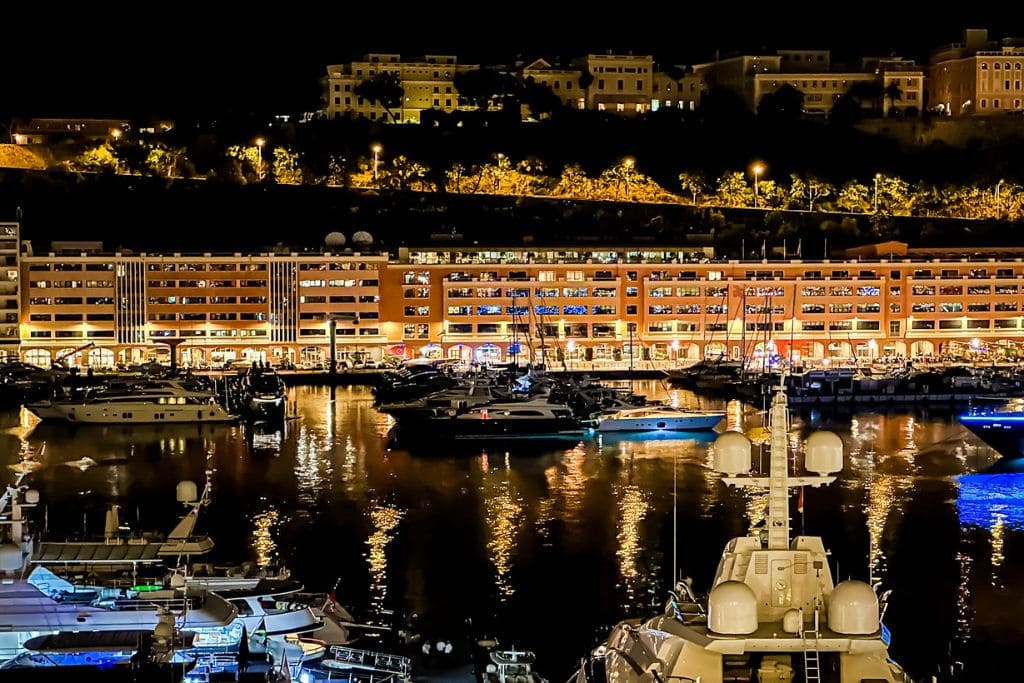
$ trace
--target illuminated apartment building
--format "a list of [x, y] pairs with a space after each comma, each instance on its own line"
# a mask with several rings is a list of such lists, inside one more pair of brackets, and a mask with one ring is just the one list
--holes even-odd
[[[104, 254], [92, 250], [21, 256], [21, 283], [21, 353], [24, 360], [43, 365], [66, 354], [71, 363], [101, 367], [166, 357], [172, 345], [181, 363], [196, 366], [257, 359], [317, 365], [329, 357], [329, 329], [334, 325], [339, 359], [356, 351], [381, 356], [506, 360], [511, 353], [596, 362], [633, 357], [655, 361], [792, 354], [795, 359], [907, 357], [971, 350], [1024, 348], [1024, 249], [1007, 249], [983, 258], [965, 259], [947, 251], [891, 243], [848, 251], [846, 260], [718, 261], [699, 250], [677, 246], [508, 248], [445, 247], [403, 248], [393, 255], [341, 254], [166, 255]], [[16, 297], [8, 314], [18, 314]]]
[[931, 65], [929, 79], [930, 106], [952, 116], [971, 115], [995, 115], [1024, 111], [1024, 39], [1006, 39], [1002, 41], [989, 41], [987, 29], [969, 29], [964, 32], [963, 42], [943, 46], [933, 51], [930, 58]]
[[393, 120], [386, 117], [387, 111], [379, 104], [358, 96], [355, 91], [359, 84], [385, 71], [397, 73], [405, 92], [400, 107], [391, 110], [399, 122], [419, 123], [421, 111], [428, 110], [451, 112], [459, 107], [458, 94], [454, 86], [455, 73], [477, 69], [479, 65], [458, 64], [455, 55], [427, 55], [417, 60], [403, 61], [398, 54], [372, 53], [359, 60], [348, 63], [327, 66], [326, 111], [328, 118], [335, 118], [348, 112], [374, 120]]
[[329, 327], [334, 324], [339, 351], [377, 349], [384, 343], [379, 316], [379, 272], [386, 256], [354, 254], [155, 255], [103, 254], [96, 252], [54, 253], [22, 257], [23, 280], [22, 355], [25, 360], [45, 366], [65, 355], [72, 364], [104, 367], [141, 362], [155, 356], [166, 358], [169, 346], [177, 346], [179, 360], [186, 365], [216, 365], [239, 359], [289, 360], [309, 364], [321, 363], [328, 355]]

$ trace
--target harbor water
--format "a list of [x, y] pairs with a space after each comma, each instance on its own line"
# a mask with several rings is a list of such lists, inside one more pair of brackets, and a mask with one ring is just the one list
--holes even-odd
[[[288, 393], [294, 413], [280, 429], [247, 428], [240, 425], [97, 427], [42, 424], [27, 432], [20, 413], [3, 413], [0, 459], [7, 466], [34, 452], [42, 466], [28, 481], [40, 491], [50, 534], [101, 533], [107, 503], [120, 503], [122, 520], [136, 528], [168, 529], [181, 511], [174, 501], [174, 483], [185, 478], [201, 482], [208, 467], [212, 472], [213, 498], [199, 525], [214, 537], [216, 559], [286, 566], [312, 590], [328, 591], [338, 580], [337, 598], [360, 618], [373, 623], [401, 623], [414, 612], [423, 633], [435, 640], [495, 634], [502, 642], [537, 651], [540, 672], [553, 681], [565, 681], [580, 658], [618, 620], [659, 610], [671, 586], [674, 562], [699, 593], [707, 590], [724, 543], [763, 521], [765, 496], [726, 488], [711, 469], [707, 450], [715, 434], [604, 436], [472, 446], [422, 438], [399, 448], [388, 436], [392, 420], [374, 410], [372, 393], [364, 387], [296, 387]], [[845, 441], [846, 467], [832, 487], [806, 490], [802, 515], [793, 500], [793, 530], [824, 537], [837, 581], [849, 577], [875, 580], [893, 591], [885, 621], [892, 633], [891, 653], [918, 679], [962, 662], [965, 680], [1015, 681], [1014, 663], [1024, 641], [1024, 463], [1017, 470], [959, 425], [952, 414], [910, 408], [879, 412], [795, 413], [792, 426], [793, 442], [813, 429], [834, 429]], [[764, 418], [759, 407], [717, 403], [652, 382], [637, 384], [640, 391], [685, 406], [727, 409], [727, 426], [756, 433]], [[674, 489], [678, 543], [673, 557]]]

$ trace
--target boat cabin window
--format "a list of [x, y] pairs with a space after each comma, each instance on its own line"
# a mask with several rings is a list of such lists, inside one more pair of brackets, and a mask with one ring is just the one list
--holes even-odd
[[242, 599], [230, 599], [231, 604], [237, 608], [239, 616], [250, 616], [254, 614], [252, 608], [246, 600]]

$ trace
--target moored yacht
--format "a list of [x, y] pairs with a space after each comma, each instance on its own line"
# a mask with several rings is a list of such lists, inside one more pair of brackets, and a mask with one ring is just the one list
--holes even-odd
[[667, 406], [651, 406], [621, 410], [602, 416], [598, 422], [597, 429], [602, 432], [623, 431], [692, 431], [711, 430], [725, 417], [725, 413], [712, 411], [695, 411], [678, 409]]
[[258, 366], [254, 363], [244, 374], [240, 383], [240, 399], [243, 407], [250, 417], [257, 420], [279, 420], [284, 418], [286, 398], [286, 387], [279, 375], [270, 366]]
[[842, 443], [837, 435], [823, 431], [810, 436], [805, 445], [805, 465], [815, 476], [789, 477], [788, 407], [784, 387], [774, 395], [770, 413], [770, 470], [767, 477], [743, 477], [752, 467], [752, 444], [741, 432], [727, 432], [716, 439], [714, 463], [727, 485], [769, 489], [765, 530], [727, 542], [706, 602], [701, 602], [683, 581], [669, 599], [663, 614], [643, 621], [625, 621], [615, 627], [606, 642], [591, 653], [576, 675], [577, 683], [648, 681], [800, 681], [814, 683], [910, 682], [908, 675], [888, 655], [888, 633], [880, 621], [885, 611], [872, 585], [851, 579], [834, 585], [828, 555], [820, 536], [789, 536], [789, 487], [826, 485], [842, 467]]
[[545, 396], [528, 400], [519, 401], [511, 400], [494, 402], [475, 407], [455, 415], [435, 418], [430, 422], [438, 435], [459, 439], [500, 439], [535, 436], [548, 436], [581, 433], [581, 423], [575, 418], [571, 409], [563, 404], [550, 402]]
[[157, 382], [141, 384], [122, 390], [98, 390], [80, 399], [45, 401], [26, 404], [26, 408], [42, 419], [62, 419], [72, 423], [95, 424], [190, 423], [229, 422], [237, 419], [221, 405], [216, 394], [187, 386], [175, 379]]

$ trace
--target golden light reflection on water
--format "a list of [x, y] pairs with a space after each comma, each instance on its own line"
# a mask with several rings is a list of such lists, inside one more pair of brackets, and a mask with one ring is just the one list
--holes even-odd
[[499, 598], [504, 601], [515, 593], [515, 586], [511, 580], [510, 573], [514, 565], [514, 554], [516, 547], [516, 537], [524, 517], [524, 512], [521, 498], [507, 478], [498, 483], [485, 487], [484, 496], [488, 540], [487, 547], [490, 559], [496, 570], [496, 582]]
[[623, 488], [619, 502], [619, 517], [617, 527], [617, 535], [618, 547], [615, 553], [618, 559], [620, 575], [624, 581], [628, 600], [633, 601], [638, 586], [640, 574], [638, 560], [643, 549], [641, 534], [641, 525], [650, 508], [645, 495], [638, 486], [631, 484]]
[[387, 557], [387, 547], [396, 535], [396, 531], [406, 512], [390, 505], [375, 503], [368, 513], [373, 531], [365, 542], [368, 548], [366, 556], [369, 567], [370, 585], [370, 604], [379, 611], [384, 608], [388, 588]]
[[584, 472], [584, 465], [586, 458], [585, 446], [581, 443], [565, 452], [556, 463], [545, 469], [544, 474], [547, 485], [548, 496], [541, 499], [538, 506], [538, 513], [535, 525], [539, 533], [546, 536], [551, 521], [557, 517], [568, 525], [577, 525], [583, 521], [584, 494], [587, 478]]
[[[991, 555], [991, 563], [994, 569], [1002, 566], [1005, 560], [1004, 548], [1006, 529], [1006, 515], [1000, 512], [993, 512], [993, 522], [990, 531]], [[993, 575], [993, 585], [996, 585], [996, 577]]]
[[255, 552], [257, 564], [261, 567], [266, 567], [275, 563], [277, 552], [277, 544], [274, 538], [275, 530], [274, 528], [279, 519], [279, 512], [272, 508], [265, 512], [254, 515], [252, 519], [252, 546]]
[[300, 428], [296, 448], [294, 471], [297, 484], [297, 498], [303, 505], [313, 505], [323, 493], [329, 489], [333, 474], [333, 468], [330, 458], [333, 443], [329, 436], [304, 426]]

